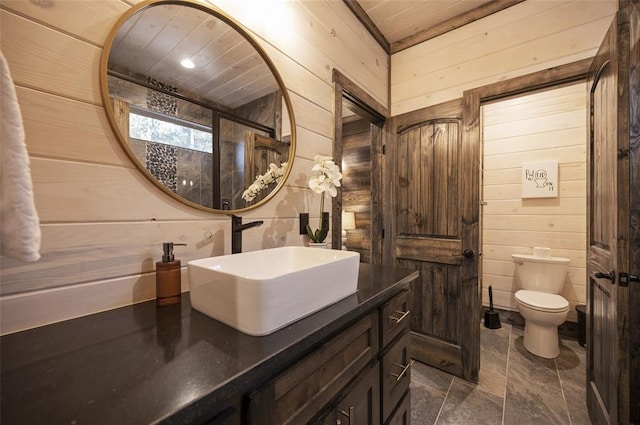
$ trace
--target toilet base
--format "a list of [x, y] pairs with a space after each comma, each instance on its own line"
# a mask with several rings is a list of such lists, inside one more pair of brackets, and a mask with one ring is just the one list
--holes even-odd
[[550, 359], [558, 356], [560, 351], [559, 348], [558, 327], [555, 325], [543, 325], [530, 321], [525, 321], [524, 338], [524, 346], [528, 351], [537, 356]]

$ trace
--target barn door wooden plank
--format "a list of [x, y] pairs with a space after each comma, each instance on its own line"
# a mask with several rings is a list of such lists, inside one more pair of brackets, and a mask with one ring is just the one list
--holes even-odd
[[[477, 252], [479, 243], [478, 227], [479, 213], [479, 146], [466, 146], [468, 142], [479, 145], [479, 138], [464, 138], [462, 128], [462, 101], [455, 101], [395, 117], [391, 130], [395, 135], [394, 153], [389, 157], [395, 158], [395, 229], [393, 233], [392, 252], [399, 266], [420, 270], [420, 278], [413, 284], [412, 307], [412, 351], [414, 358], [470, 380], [477, 381], [479, 365], [479, 337], [480, 303], [478, 281], [478, 256], [462, 257], [463, 247]], [[469, 160], [475, 154], [475, 160]]]

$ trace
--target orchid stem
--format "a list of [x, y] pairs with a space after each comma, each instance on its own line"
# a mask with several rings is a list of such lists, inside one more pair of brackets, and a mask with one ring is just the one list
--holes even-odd
[[320, 227], [319, 225], [320, 230], [322, 230], [324, 226], [323, 216], [324, 210], [324, 204], [325, 194], [323, 191], [321, 195], [320, 214], [320, 219], [319, 217], [320, 223]]

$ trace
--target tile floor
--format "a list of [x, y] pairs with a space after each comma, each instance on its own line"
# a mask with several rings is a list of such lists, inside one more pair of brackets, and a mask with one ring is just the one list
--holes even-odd
[[523, 329], [503, 322], [501, 329], [491, 330], [481, 326], [481, 366], [478, 384], [473, 384], [418, 362], [414, 362], [412, 369], [411, 396], [413, 425], [590, 425], [585, 399], [585, 373], [586, 351], [576, 340], [561, 339], [561, 353], [557, 359], [544, 359], [531, 354], [523, 347]]

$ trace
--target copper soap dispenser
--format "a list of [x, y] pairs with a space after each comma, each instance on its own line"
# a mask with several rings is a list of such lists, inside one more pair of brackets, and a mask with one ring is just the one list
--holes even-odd
[[180, 260], [176, 260], [173, 253], [174, 246], [186, 246], [186, 244], [175, 244], [171, 242], [165, 242], [163, 245], [163, 252], [162, 261], [156, 262], [156, 304], [159, 306], [171, 305], [180, 302], [181, 294], [181, 264]]

